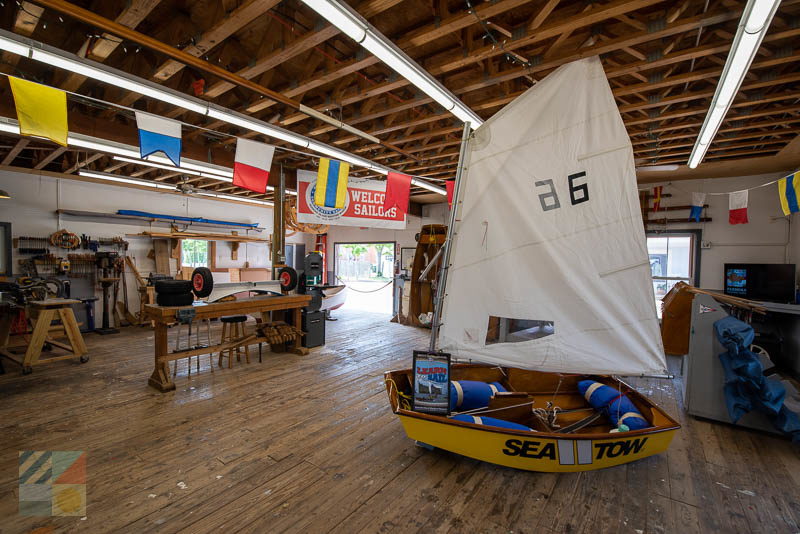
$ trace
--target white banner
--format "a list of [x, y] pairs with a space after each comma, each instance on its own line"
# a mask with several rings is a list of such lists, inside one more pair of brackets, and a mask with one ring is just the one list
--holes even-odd
[[298, 222], [305, 223], [365, 227], [385, 228], [397, 230], [406, 229], [406, 216], [396, 206], [388, 210], [383, 210], [386, 182], [349, 177], [347, 198], [344, 208], [330, 208], [314, 204], [313, 200], [317, 177], [316, 172], [297, 170], [298, 204], [297, 214]]

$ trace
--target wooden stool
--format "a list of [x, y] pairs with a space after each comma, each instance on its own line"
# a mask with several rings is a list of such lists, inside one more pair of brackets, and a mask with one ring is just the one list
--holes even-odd
[[[29, 344], [24, 355], [21, 359], [16, 355], [7, 350], [12, 319], [11, 309], [2, 309], [2, 317], [0, 321], [0, 354], [22, 366], [22, 374], [30, 374], [33, 366], [60, 360], [79, 358], [82, 364], [88, 361], [88, 351], [81, 334], [71, 306], [81, 301], [71, 299], [52, 299], [41, 301], [32, 301], [28, 303], [29, 314], [33, 319], [33, 328]], [[64, 355], [40, 358], [42, 350], [48, 344], [68, 352]], [[68, 343], [55, 341], [50, 334], [62, 334], [67, 337]], [[52, 321], [58, 316], [62, 325], [51, 327]]]
[[[244, 324], [248, 317], [244, 315], [237, 315], [235, 316], [227, 316], [221, 317], [222, 326], [221, 343], [232, 342], [244, 337]], [[222, 361], [225, 356], [228, 358], [228, 368], [232, 368], [233, 356], [235, 352], [237, 361], [241, 361], [241, 351], [244, 350], [246, 363], [250, 364], [249, 355], [249, 349], [247, 345], [240, 347], [225, 349], [221, 351], [219, 356], [218, 365], [222, 368]]]

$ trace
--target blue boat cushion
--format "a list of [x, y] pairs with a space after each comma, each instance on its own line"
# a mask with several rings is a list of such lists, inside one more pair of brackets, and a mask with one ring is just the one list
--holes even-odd
[[593, 380], [583, 380], [578, 383], [578, 390], [586, 399], [592, 407], [604, 413], [610, 420], [614, 427], [619, 427], [622, 423], [630, 430], [637, 430], [652, 427], [626, 395], [622, 394], [618, 390], [600, 383]]
[[488, 407], [490, 398], [497, 392], [506, 392], [507, 390], [498, 382], [489, 383], [478, 381], [459, 380], [461, 381], [450, 381], [450, 411], [467, 411], [475, 409]]
[[460, 414], [452, 417], [450, 419], [471, 423], [488, 426], [519, 430], [532, 431], [534, 430], [524, 425], [490, 417], [480, 416], [476, 416], [465, 414]]

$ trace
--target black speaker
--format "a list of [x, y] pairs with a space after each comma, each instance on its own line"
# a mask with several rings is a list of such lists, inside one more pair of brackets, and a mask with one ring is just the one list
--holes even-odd
[[324, 311], [317, 311], [309, 312], [304, 310], [302, 313], [302, 329], [305, 334], [302, 340], [302, 347], [311, 348], [325, 345], [325, 326], [326, 324]]

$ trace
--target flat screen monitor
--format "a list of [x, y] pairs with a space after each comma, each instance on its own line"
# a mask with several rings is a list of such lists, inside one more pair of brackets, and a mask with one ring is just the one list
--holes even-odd
[[795, 264], [724, 264], [724, 293], [730, 295], [758, 301], [767, 301], [785, 303], [795, 303]]

